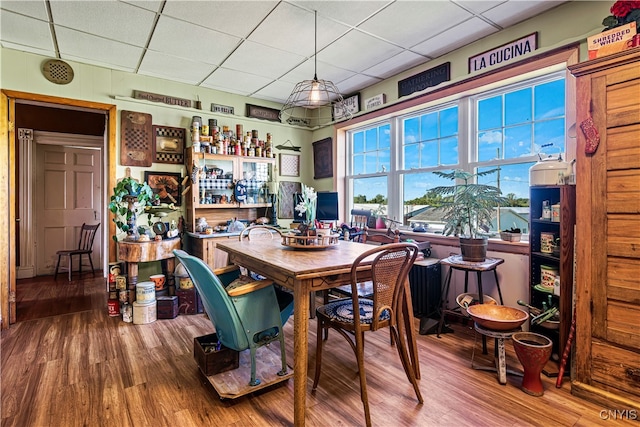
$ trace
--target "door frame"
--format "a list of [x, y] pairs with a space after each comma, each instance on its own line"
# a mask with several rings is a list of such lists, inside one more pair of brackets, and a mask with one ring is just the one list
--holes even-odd
[[[106, 184], [103, 189], [105, 193], [115, 186], [116, 166], [116, 134], [117, 130], [116, 115], [117, 105], [17, 91], [1, 89], [0, 94], [0, 138], [8, 143], [0, 143], [0, 168], [8, 172], [0, 175], [0, 188], [5, 188], [8, 198], [0, 198], [0, 230], [3, 230], [0, 239], [0, 283], [0, 329], [6, 329], [16, 321], [16, 313], [15, 290], [16, 282], [15, 251], [16, 237], [15, 226], [16, 222], [15, 191], [9, 191], [16, 188], [16, 170], [15, 161], [16, 147], [15, 104], [17, 100], [27, 100], [67, 106], [86, 108], [104, 111], [107, 117], [107, 125], [105, 147], [106, 164], [103, 174], [107, 174]], [[115, 235], [115, 224], [106, 218], [111, 218], [105, 209], [104, 219], [107, 225], [103, 245], [103, 253], [107, 260], [115, 259], [115, 243], [108, 236]]]

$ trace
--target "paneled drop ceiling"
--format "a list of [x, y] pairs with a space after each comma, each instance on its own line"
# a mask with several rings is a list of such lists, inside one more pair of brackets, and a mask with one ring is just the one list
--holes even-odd
[[0, 5], [0, 42], [3, 47], [62, 59], [171, 80], [276, 102], [283, 103], [297, 82], [314, 77], [314, 10], [318, 11], [317, 38], [317, 78], [333, 81], [344, 95], [356, 92], [402, 71], [423, 63], [557, 6], [565, 1], [476, 0], [424, 1], [419, 0], [313, 1], [302, 0], [218, 1], [141, 0], [77, 1], [47, 0], [13, 1], [1, 0]]

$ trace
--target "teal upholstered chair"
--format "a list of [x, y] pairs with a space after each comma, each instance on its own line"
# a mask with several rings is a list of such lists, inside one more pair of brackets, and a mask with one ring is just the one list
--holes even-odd
[[253, 386], [260, 384], [260, 380], [256, 378], [256, 348], [277, 340], [280, 341], [282, 368], [278, 375], [285, 375], [287, 371], [283, 326], [293, 311], [293, 296], [283, 291], [276, 291], [271, 280], [248, 281], [233, 283], [239, 276], [239, 267], [231, 266], [218, 270], [216, 275], [200, 258], [192, 256], [181, 250], [173, 250], [174, 254], [184, 266], [191, 278], [201, 298], [205, 310], [214, 325], [219, 340], [225, 347], [238, 351], [250, 349], [251, 361], [251, 378], [249, 384]]

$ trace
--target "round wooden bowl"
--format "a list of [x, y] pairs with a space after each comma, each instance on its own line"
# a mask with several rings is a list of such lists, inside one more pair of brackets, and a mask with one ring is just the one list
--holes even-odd
[[506, 306], [487, 304], [478, 304], [468, 307], [467, 311], [474, 321], [479, 325], [484, 328], [492, 330], [511, 330], [520, 327], [528, 318], [528, 313], [520, 309]]
[[[467, 308], [463, 304], [463, 302], [468, 295], [472, 300], [469, 304], [469, 306], [479, 304], [479, 295], [472, 293], [463, 293], [457, 296], [456, 301], [460, 308], [464, 310]], [[489, 304], [498, 305], [497, 301], [489, 295], [483, 295], [483, 300], [485, 304]]]

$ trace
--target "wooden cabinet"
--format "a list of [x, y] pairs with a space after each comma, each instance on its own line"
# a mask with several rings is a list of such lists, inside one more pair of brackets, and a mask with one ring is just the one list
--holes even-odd
[[[544, 305], [557, 307], [560, 314], [559, 326], [556, 330], [539, 325], [531, 325], [531, 331], [550, 337], [554, 343], [553, 353], [560, 359], [569, 334], [572, 316], [573, 275], [575, 208], [575, 186], [568, 185], [558, 186], [531, 186], [530, 191], [530, 255], [531, 305], [542, 309]], [[549, 288], [543, 286], [543, 276], [549, 277], [551, 271], [559, 280], [559, 287]], [[554, 357], [543, 371], [550, 376], [557, 376], [558, 364]], [[543, 214], [543, 205], [546, 201], [550, 210], [548, 215]]]
[[261, 216], [273, 217], [272, 204], [267, 189], [267, 184], [271, 179], [275, 159], [269, 158], [222, 155], [194, 152], [192, 148], [187, 148], [185, 164], [190, 175], [194, 164], [200, 169], [199, 178], [192, 182], [191, 188], [186, 196], [186, 210], [187, 230], [195, 232], [197, 218], [204, 217], [210, 225], [224, 224], [229, 220], [235, 218], [252, 221]]
[[[577, 186], [577, 268], [576, 297], [577, 322], [572, 393], [603, 404], [606, 409], [640, 409], [640, 146], [640, 49], [635, 49], [571, 66], [570, 70], [577, 78], [577, 128], [578, 146], [576, 170]], [[587, 138], [579, 125], [591, 116], [601, 140], [594, 154], [585, 153]]]
[[188, 232], [185, 236], [186, 250], [189, 253], [203, 260], [213, 269], [224, 267], [228, 265], [228, 253], [215, 248], [218, 242], [226, 241], [229, 239], [238, 239], [238, 236], [205, 237], [190, 235]]

